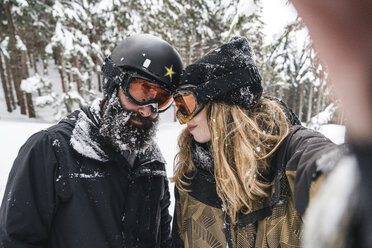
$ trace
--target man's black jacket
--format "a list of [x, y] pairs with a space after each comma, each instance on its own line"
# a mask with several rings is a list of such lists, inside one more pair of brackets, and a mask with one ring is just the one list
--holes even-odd
[[0, 247], [12, 248], [31, 247], [65, 248], [120, 247], [170, 247], [170, 216], [168, 210], [170, 199], [164, 161], [156, 144], [137, 156], [133, 170], [125, 158], [100, 141], [98, 134], [97, 121], [87, 107], [82, 110], [76, 111], [56, 125], [35, 134], [22, 146], [11, 170], [0, 211]]

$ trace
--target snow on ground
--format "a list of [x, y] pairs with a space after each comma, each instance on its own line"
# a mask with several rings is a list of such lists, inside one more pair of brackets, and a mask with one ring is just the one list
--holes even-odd
[[30, 122], [16, 121], [8, 121], [1, 119], [0, 122], [0, 156], [1, 160], [0, 169], [0, 199], [2, 199], [3, 194], [8, 176], [10, 170], [14, 160], [16, 157], [20, 148], [27, 139], [30, 136], [34, 133], [47, 127], [51, 124]]
[[325, 125], [322, 125], [319, 130], [319, 132], [320, 132], [327, 137], [333, 142], [337, 144], [341, 144], [345, 142], [345, 126], [341, 125], [329, 124]]
[[[50, 126], [50, 123], [40, 123], [20, 118], [9, 119], [4, 117], [0, 119], [0, 157], [2, 161], [0, 165], [0, 199], [2, 199], [5, 188], [8, 175], [14, 160], [17, 155], [20, 148], [25, 141], [34, 133]], [[167, 171], [168, 177], [171, 177], [173, 172], [174, 157], [177, 152], [177, 140], [178, 136], [185, 125], [181, 126], [178, 122], [173, 122], [168, 118], [164, 118], [167, 120], [160, 120], [159, 129], [156, 136], [159, 145], [167, 162]], [[334, 125], [326, 125], [320, 128], [320, 131], [334, 142], [338, 144], [343, 143], [345, 130], [344, 126]], [[170, 183], [171, 201], [170, 211], [173, 215], [174, 201], [173, 190], [174, 184]]]

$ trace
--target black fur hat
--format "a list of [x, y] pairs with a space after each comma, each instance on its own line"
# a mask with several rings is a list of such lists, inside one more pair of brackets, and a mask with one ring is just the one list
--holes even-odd
[[189, 84], [197, 86], [196, 91], [197, 98], [199, 102], [217, 101], [222, 101], [231, 104], [235, 104], [247, 108], [258, 100], [262, 94], [261, 77], [256, 66], [254, 59], [254, 53], [248, 41], [245, 37], [233, 37], [229, 42], [209, 52], [204, 56], [187, 67], [186, 68], [181, 78], [181, 85], [187, 85]]

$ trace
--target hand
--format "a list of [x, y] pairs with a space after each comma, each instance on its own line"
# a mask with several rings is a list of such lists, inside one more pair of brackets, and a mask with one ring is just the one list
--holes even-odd
[[352, 141], [358, 143], [371, 143], [372, 139], [372, 24], [372, 0], [291, 0], [308, 28], [317, 50], [322, 61], [328, 66], [330, 74], [331, 81], [335, 89], [336, 94], [343, 103], [347, 120], [348, 130]]

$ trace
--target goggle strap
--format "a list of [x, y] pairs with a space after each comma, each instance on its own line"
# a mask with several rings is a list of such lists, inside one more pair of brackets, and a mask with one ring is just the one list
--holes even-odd
[[199, 102], [201, 103], [205, 103], [214, 99], [221, 95], [222, 95], [235, 89], [244, 86], [248, 86], [249, 83], [262, 81], [261, 80], [260, 74], [255, 66], [250, 66], [238, 69], [225, 75], [221, 77], [215, 78], [200, 85], [195, 88], [194, 91]]

